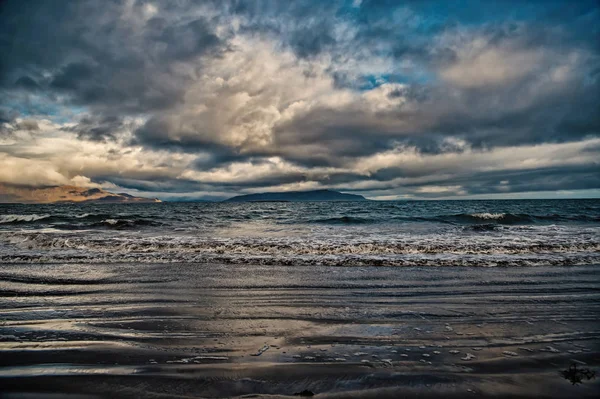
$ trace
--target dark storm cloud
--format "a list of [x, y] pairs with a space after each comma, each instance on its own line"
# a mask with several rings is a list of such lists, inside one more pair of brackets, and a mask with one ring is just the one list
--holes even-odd
[[169, 26], [167, 21], [162, 18], [152, 18], [148, 24], [148, 38], [155, 40], [156, 43], [161, 43], [165, 45], [165, 49], [159, 56], [169, 60], [185, 60], [202, 54], [211, 49], [219, 46], [220, 40], [212, 31], [211, 23], [206, 18], [199, 18], [187, 23], [174, 26]]
[[13, 110], [7, 108], [1, 107], [0, 108], [0, 124], [5, 123], [11, 122], [17, 115], [17, 113]]
[[[165, 119], [151, 118], [146, 123], [135, 130], [135, 135], [132, 141], [133, 145], [140, 144], [155, 149], [164, 149], [177, 152], [186, 152], [191, 153], [204, 152], [208, 152], [212, 153], [215, 160], [231, 161], [241, 158], [235, 156], [235, 150], [225, 145], [218, 143], [215, 138], [208, 129], [198, 125], [194, 130], [190, 131], [189, 129], [181, 130], [177, 124]], [[222, 162], [216, 161], [217, 164]]]
[[458, 181], [464, 184], [469, 194], [504, 193], [515, 193], [527, 191], [581, 190], [598, 188], [600, 184], [600, 176], [597, 172], [598, 168], [597, 164], [555, 168], [547, 168], [508, 172], [504, 171], [500, 173], [481, 173], [476, 175], [474, 180], [470, 180]]
[[[347, 111], [322, 109], [313, 111], [278, 128], [278, 139], [281, 144], [293, 145], [310, 143], [317, 140], [330, 143], [331, 155], [352, 156], [368, 154], [387, 147], [386, 140], [416, 145], [425, 153], [441, 151], [440, 137], [455, 136], [466, 139], [475, 147], [488, 147], [577, 140], [600, 132], [600, 115], [597, 111], [597, 106], [600, 102], [600, 80], [596, 79], [586, 82], [584, 76], [559, 85], [539, 89], [546, 83], [535, 78], [528, 81], [492, 89], [478, 88], [457, 90], [444, 87], [431, 88], [426, 96], [418, 97], [407, 96], [415, 105], [409, 109], [397, 109], [385, 114], [374, 115], [362, 110]], [[355, 151], [348, 151], [349, 146], [342, 144], [349, 139]]]
[[197, 170], [209, 170], [227, 165], [233, 162], [245, 162], [252, 161], [254, 157], [250, 155], [236, 153], [227, 147], [223, 146], [216, 146], [212, 146], [202, 148], [205, 152], [205, 156], [198, 157], [193, 163], [192, 167]]
[[21, 76], [15, 81], [15, 85], [16, 87], [31, 91], [34, 91], [40, 88], [40, 87], [37, 81], [36, 81], [32, 78], [28, 76]]
[[99, 117], [87, 116], [81, 117], [78, 123], [73, 126], [62, 128], [62, 130], [78, 133], [77, 134], [79, 138], [95, 141], [103, 141], [116, 138], [119, 133], [129, 125], [119, 116], [114, 116], [107, 115]]
[[81, 88], [82, 83], [83, 84], [94, 76], [94, 70], [93, 66], [88, 64], [75, 62], [76, 63], [71, 63], [63, 67], [53, 78], [50, 84], [52, 88], [68, 90], [76, 90]]
[[[81, 1], [0, 1], [0, 132], [46, 135], [50, 120], [74, 140], [123, 147], [106, 151], [113, 158], [140, 150], [139, 165], [160, 171], [129, 177], [105, 172], [98, 165], [86, 172], [94, 182], [107, 181], [137, 190], [225, 192], [307, 183], [357, 190], [403, 190], [421, 196], [435, 196], [437, 188], [418, 192], [422, 185], [458, 187], [466, 194], [506, 193], [523, 191], [600, 188], [588, 158], [600, 152], [594, 145], [582, 146], [580, 165], [544, 166], [512, 171], [508, 160], [504, 170], [484, 165], [470, 173], [457, 162], [443, 170], [424, 163], [418, 168], [376, 160], [397, 148], [406, 148], [424, 159], [438, 155], [463, 156], [466, 164], [474, 152], [588, 140], [600, 136], [600, 10], [597, 1], [497, 2], [428, 0], [407, 2], [381, 0], [345, 1], [201, 1], [154, 2], [137, 0]], [[374, 158], [368, 171], [357, 169], [361, 159]], [[246, 166], [249, 170], [242, 183], [240, 176]], [[540, 156], [553, 158], [555, 149]], [[70, 171], [67, 180], [80, 172]], [[66, 168], [56, 166], [57, 175]]]
[[169, 68], [172, 63], [218, 49], [221, 43], [212, 31], [213, 24], [201, 16], [192, 20], [184, 15], [176, 16], [168, 20], [152, 17], [146, 2], [129, 2], [131, 14], [137, 14], [128, 19], [126, 3], [119, 1], [97, 2], [93, 1], [61, 2], [36, 0], [25, 3], [14, 1], [3, 2], [1, 12], [3, 23], [0, 28], [0, 51], [6, 55], [0, 65], [0, 80], [7, 88], [15, 82], [21, 89], [37, 89], [43, 84], [46, 91], [68, 94], [72, 103], [98, 108], [98, 111], [145, 112], [155, 109], [167, 108], [181, 100], [185, 85], [189, 78], [170, 73]]

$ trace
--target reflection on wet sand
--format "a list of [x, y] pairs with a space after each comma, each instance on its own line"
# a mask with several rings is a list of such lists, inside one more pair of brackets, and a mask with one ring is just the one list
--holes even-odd
[[596, 370], [600, 364], [600, 327], [597, 321], [600, 307], [600, 267], [466, 268], [307, 267], [191, 264], [149, 265], [78, 265], [4, 265], [1, 271], [0, 382], [7, 397], [25, 392], [82, 394], [103, 397], [224, 397], [254, 394], [287, 396], [306, 391], [322, 397], [397, 397], [401, 395], [425, 397], [450, 396], [596, 397], [600, 388], [598, 379], [584, 379], [575, 386], [560, 373], [571, 368]]

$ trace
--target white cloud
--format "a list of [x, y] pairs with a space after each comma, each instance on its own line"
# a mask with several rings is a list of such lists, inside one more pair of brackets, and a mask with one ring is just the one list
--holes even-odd
[[466, 54], [455, 63], [440, 71], [442, 78], [451, 83], [463, 87], [472, 88], [512, 83], [528, 75], [538, 68], [544, 55], [540, 50], [516, 50], [508, 48], [487, 48], [481, 51], [475, 51], [475, 54]]
[[431, 194], [442, 194], [465, 195], [466, 191], [461, 188], [463, 187], [459, 185], [441, 186], [434, 185], [432, 186], [421, 186], [416, 189], [416, 193]]
[[40, 130], [27, 135], [22, 131], [13, 132], [18, 140], [4, 143], [0, 147], [0, 183], [36, 185], [53, 185], [74, 184], [89, 187], [112, 187], [110, 182], [94, 183], [90, 180], [108, 176], [135, 178], [139, 179], [165, 177], [174, 178], [196, 158], [192, 155], [148, 150], [138, 147], [127, 147], [124, 142], [97, 142], [77, 139], [76, 134], [60, 130], [61, 125], [39, 122]]
[[546, 144], [523, 146], [499, 147], [489, 150], [478, 150], [470, 149], [460, 152], [433, 154], [421, 154], [416, 147], [402, 146], [393, 150], [358, 159], [353, 166], [354, 170], [362, 174], [369, 175], [385, 168], [401, 168], [405, 171], [426, 174], [440, 173], [447, 171], [466, 173], [505, 170], [518, 170], [598, 163], [596, 151], [586, 151], [600, 145], [600, 137], [582, 141], [556, 144]]

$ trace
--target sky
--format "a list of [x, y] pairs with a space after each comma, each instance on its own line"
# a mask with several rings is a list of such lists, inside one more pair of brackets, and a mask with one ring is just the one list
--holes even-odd
[[31, 186], [76, 185], [171, 200], [216, 199], [257, 192], [331, 189], [383, 200], [422, 198], [533, 198], [600, 197], [600, 4], [597, 0], [413, 1], [365, 0], [256, 1], [34, 0], [0, 1], [0, 183]]

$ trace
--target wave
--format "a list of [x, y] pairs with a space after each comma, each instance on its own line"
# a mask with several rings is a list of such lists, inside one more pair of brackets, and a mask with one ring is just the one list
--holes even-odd
[[0, 224], [19, 223], [33, 222], [36, 221], [46, 219], [51, 217], [51, 215], [47, 214], [40, 215], [34, 214], [23, 215], [17, 214], [9, 214], [5, 215], [0, 215]]
[[512, 213], [492, 213], [485, 212], [481, 213], [467, 213], [448, 215], [442, 215], [426, 220], [433, 221], [440, 221], [461, 224], [493, 224], [520, 225], [546, 223], [569, 222], [600, 222], [600, 217], [592, 215], [570, 215], [548, 214], [544, 215], [521, 213], [516, 214]]
[[159, 226], [163, 224], [159, 222], [143, 219], [120, 219], [108, 218], [92, 224], [91, 223], [90, 227], [97, 227], [113, 229], [123, 229], [136, 228], [146, 226]]
[[483, 232], [492, 231], [498, 230], [498, 225], [490, 223], [486, 223], [484, 224], [476, 224], [467, 226], [463, 229], [467, 230], [479, 232]]
[[376, 220], [368, 218], [357, 217], [349, 216], [339, 216], [341, 217], [324, 218], [311, 220], [309, 223], [326, 224], [368, 224], [376, 222]]
[[[309, 239], [280, 237], [276, 238], [216, 238], [185, 236], [133, 236], [127, 233], [117, 235], [97, 234], [86, 235], [78, 232], [68, 234], [56, 233], [13, 232], [9, 234], [3, 233], [0, 238], [21, 249], [32, 250], [44, 250], [77, 249], [97, 253], [163, 253], [232, 254], [266, 256], [287, 255], [285, 256], [370, 255], [394, 256], [403, 255], [436, 255], [441, 254], [470, 255], [560, 254], [582, 252], [597, 252], [600, 257], [600, 241], [593, 237], [582, 237], [568, 240], [557, 238], [552, 240], [528, 239], [515, 239], [509, 236], [475, 236], [441, 235], [400, 237], [394, 240], [360, 239], [336, 239], [324, 237]], [[128, 221], [111, 221], [106, 222], [110, 226], [117, 226]]]
[[150, 226], [160, 226], [164, 224], [156, 220], [151, 220], [142, 216], [138, 215], [117, 216], [105, 213], [89, 214], [91, 213], [82, 213], [84, 214], [66, 215], [34, 214], [24, 215], [16, 214], [0, 215], [0, 224], [33, 224], [37, 225], [41, 224], [48, 225], [54, 228], [65, 230], [91, 229], [96, 228], [107, 229], [123, 229]]
[[441, 220], [458, 223], [483, 223], [490, 224], [488, 223], [507, 224], [529, 224], [535, 222], [535, 217], [531, 215], [527, 214], [496, 213], [495, 213], [467, 213], [451, 215], [445, 215], [440, 217]]
[[36, 214], [14, 214], [0, 215], [0, 225], [18, 224], [35, 226], [44, 225], [66, 230], [87, 229], [122, 229], [140, 227], [170, 226], [175, 228], [188, 227], [196, 228], [201, 225], [214, 226], [220, 223], [250, 222], [256, 220], [263, 221], [271, 219], [274, 224], [295, 225], [311, 224], [330, 225], [369, 225], [419, 223], [432, 223], [483, 227], [467, 227], [474, 231], [495, 231], [497, 225], [545, 225], [557, 223], [591, 223], [595, 224], [600, 223], [600, 216], [576, 214], [565, 215], [498, 212], [483, 212], [431, 215], [392, 214], [363, 211], [360, 216], [353, 215], [329, 216], [294, 214], [284, 214], [274, 215], [262, 212], [242, 213], [232, 213], [198, 214], [191, 218], [175, 214], [164, 213], [156, 215], [137, 213], [112, 213]]
[[460, 224], [480, 224], [484, 223], [489, 225], [496, 224], [534, 224], [537, 219], [549, 221], [556, 220], [562, 220], [562, 216], [556, 215], [540, 216], [538, 217], [526, 214], [494, 213], [483, 212], [481, 213], [468, 213], [432, 216], [402, 216], [382, 217], [377, 219], [351, 216], [343, 216], [310, 220], [309, 223], [338, 224], [356, 224], [385, 223], [391, 221], [398, 223], [407, 222], [430, 222]]
[[[420, 222], [465, 225], [470, 226], [469, 228], [475, 231], [488, 231], [495, 230], [498, 225], [530, 225], [556, 223], [564, 222], [589, 223], [596, 223], [600, 222], [600, 217], [591, 215], [566, 215], [552, 214], [542, 215], [522, 213], [517, 213], [499, 212], [495, 213], [489, 212], [481, 212], [477, 213], [468, 213], [452, 214], [432, 216], [423, 215], [419, 216], [395, 215], [371, 217], [342, 216], [336, 217], [311, 219], [307, 223], [339, 225], [368, 224], [393, 223], [411, 223]], [[287, 223], [300, 223], [305, 222], [302, 220], [295, 220]]]
[[489, 219], [496, 220], [504, 219], [507, 215], [506, 213], [489, 213], [485, 212], [487, 213], [479, 213], [469, 214], [471, 217], [480, 219], [489, 220]]
[[192, 262], [249, 263], [299, 265], [307, 264], [395, 266], [412, 265], [467, 265], [471, 266], [494, 265], [567, 265], [600, 263], [600, 231], [599, 227], [563, 226], [555, 224], [504, 226], [507, 214], [465, 214], [444, 216], [448, 222], [456, 226], [399, 229], [392, 225], [380, 227], [370, 224], [356, 229], [340, 229], [332, 232], [332, 224], [372, 223], [372, 219], [359, 218], [346, 216], [312, 220], [327, 226], [313, 226], [310, 230], [282, 229], [281, 234], [262, 234], [253, 228], [239, 232], [230, 226], [204, 228], [198, 227], [181, 232], [169, 227], [144, 229], [144, 226], [161, 226], [161, 223], [175, 222], [173, 218], [160, 221], [133, 215], [92, 214], [73, 219], [63, 225], [52, 225], [37, 229], [0, 231], [0, 261], [13, 263], [32, 262], [75, 262], [97, 263], [140, 262], [147, 263]]

